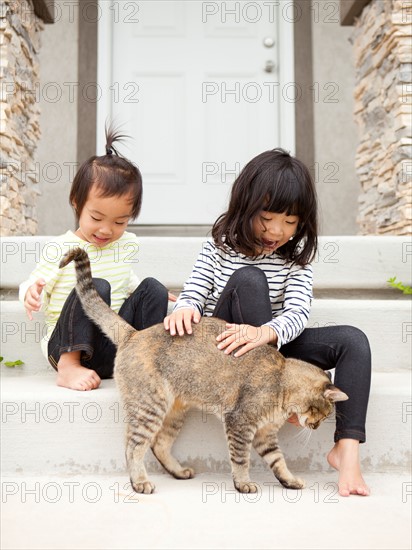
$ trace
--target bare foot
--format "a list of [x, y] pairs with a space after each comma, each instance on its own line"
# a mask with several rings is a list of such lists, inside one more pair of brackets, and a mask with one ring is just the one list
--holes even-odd
[[56, 382], [60, 386], [75, 390], [84, 391], [92, 390], [98, 388], [101, 382], [100, 378], [95, 371], [84, 367], [80, 363], [80, 353], [78, 352], [63, 353], [57, 365], [58, 372]]
[[352, 439], [340, 439], [335, 445], [329, 453], [327, 459], [330, 465], [334, 468], [339, 471], [339, 478], [338, 482], [339, 494], [342, 496], [348, 496], [352, 494], [363, 496], [370, 496], [370, 490], [363, 478], [361, 472], [359, 458], [359, 441]]

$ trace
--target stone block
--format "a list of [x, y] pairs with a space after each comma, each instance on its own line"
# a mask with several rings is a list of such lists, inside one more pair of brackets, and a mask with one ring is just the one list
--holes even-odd
[[0, 106], [0, 131], [2, 135], [2, 152], [8, 154], [6, 159], [3, 154], [2, 163], [7, 165], [4, 169], [13, 176], [2, 182], [2, 187], [7, 189], [7, 200], [2, 200], [2, 234], [9, 235], [16, 232], [36, 229], [36, 221], [32, 219], [35, 213], [32, 197], [36, 196], [37, 190], [36, 183], [29, 178], [23, 178], [20, 165], [29, 165], [34, 163], [34, 155], [39, 137], [39, 108], [29, 93], [22, 93], [23, 85], [31, 90], [38, 79], [39, 63], [37, 56], [43, 24], [33, 11], [33, 3], [24, 0], [20, 2], [0, 3], [1, 51], [0, 74], [4, 82], [10, 82], [14, 89], [3, 89]]
[[411, 196], [412, 190], [410, 184], [412, 170], [410, 160], [412, 154], [411, 141], [412, 68], [411, 27], [412, 2], [398, 1], [386, 2], [374, 0], [365, 7], [360, 18], [356, 21], [353, 35], [354, 55], [356, 68], [354, 96], [355, 100], [355, 117], [357, 121], [360, 138], [356, 158], [356, 170], [361, 183], [363, 192], [359, 199], [359, 212], [358, 219], [362, 232], [373, 231], [380, 233], [400, 232], [405, 235], [408, 225], [405, 221], [411, 212], [410, 200], [405, 195]]

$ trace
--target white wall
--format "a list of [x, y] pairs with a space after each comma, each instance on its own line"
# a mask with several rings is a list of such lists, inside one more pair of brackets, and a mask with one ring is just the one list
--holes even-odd
[[56, 3], [56, 23], [45, 26], [41, 39], [40, 62], [40, 126], [42, 135], [36, 155], [37, 166], [40, 174], [39, 221], [39, 234], [60, 234], [75, 227], [74, 217], [68, 201], [70, 187], [76, 167], [77, 145], [77, 111], [78, 23], [78, 11], [73, 3], [59, 0]]
[[321, 235], [351, 235], [359, 233], [356, 219], [358, 208], [357, 200], [360, 192], [360, 185], [355, 172], [355, 154], [358, 141], [357, 128], [354, 120], [353, 107], [354, 73], [353, 48], [349, 40], [354, 27], [341, 27], [339, 21], [339, 0], [326, 1], [312, 0], [312, 26], [313, 80], [318, 94], [314, 92], [314, 122], [315, 156], [318, 178], [317, 186], [320, 200]]

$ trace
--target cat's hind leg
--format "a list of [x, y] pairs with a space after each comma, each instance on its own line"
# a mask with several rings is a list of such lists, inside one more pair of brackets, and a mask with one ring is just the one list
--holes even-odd
[[284, 487], [294, 489], [300, 489], [304, 487], [304, 481], [291, 473], [288, 468], [283, 454], [278, 443], [277, 430], [273, 425], [267, 424], [267, 425], [257, 430], [253, 442], [253, 446], [259, 454], [267, 463], [273, 472], [275, 476]]
[[161, 428], [170, 405], [164, 397], [160, 395], [158, 390], [151, 394], [147, 394], [136, 403], [131, 404], [127, 404], [126, 455], [126, 460], [132, 486], [137, 493], [143, 493], [148, 494], [153, 493], [155, 489], [155, 485], [149, 481], [144, 463], [144, 458], [148, 449], [152, 444], [156, 435]]
[[178, 479], [188, 479], [194, 477], [194, 473], [193, 469], [183, 466], [175, 459], [171, 453], [172, 446], [183, 424], [188, 407], [181, 401], [177, 399], [163, 421], [163, 425], [157, 434], [152, 445], [152, 450], [154, 455], [166, 470], [173, 476]]

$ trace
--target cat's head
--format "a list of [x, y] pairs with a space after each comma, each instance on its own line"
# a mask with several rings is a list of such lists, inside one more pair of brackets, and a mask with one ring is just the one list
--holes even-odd
[[322, 421], [326, 419], [333, 411], [335, 402], [347, 400], [348, 396], [330, 382], [325, 384], [323, 391], [320, 391], [318, 395], [309, 400], [306, 407], [297, 413], [300, 425], [312, 429], [317, 429]]
[[287, 416], [296, 415], [301, 426], [313, 429], [317, 429], [322, 421], [326, 419], [334, 410], [334, 404], [339, 401], [344, 401], [348, 399], [347, 395], [333, 384], [327, 374], [320, 368], [302, 361], [291, 359], [286, 359], [289, 369], [289, 382], [293, 388], [289, 398], [295, 403], [290, 402], [287, 409]]

